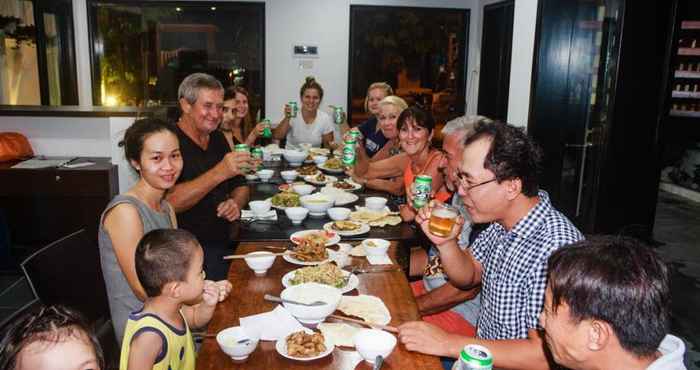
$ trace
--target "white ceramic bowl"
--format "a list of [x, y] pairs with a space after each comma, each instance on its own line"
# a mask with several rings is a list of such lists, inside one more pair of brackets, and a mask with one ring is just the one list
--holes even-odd
[[319, 193], [307, 195], [300, 197], [300, 202], [303, 207], [309, 209], [311, 215], [316, 216], [325, 216], [326, 212], [329, 208], [333, 207], [334, 203], [333, 198], [327, 196]]
[[301, 165], [307, 156], [307, 154], [305, 151], [291, 150], [284, 150], [283, 155], [286, 161], [292, 166], [296, 167]]
[[[264, 276], [269, 268], [272, 266], [276, 258], [276, 257], [273, 253], [264, 251], [254, 252], [248, 253], [244, 259], [246, 263], [254, 272], [256, 276]], [[253, 257], [250, 255], [268, 255], [263, 257]]]
[[289, 207], [285, 209], [285, 213], [292, 223], [292, 224], [297, 225], [301, 224], [307, 216], [309, 212], [308, 208], [300, 207]]
[[261, 217], [265, 215], [271, 208], [271, 202], [266, 200], [263, 201], [259, 200], [257, 201], [250, 201], [248, 205], [253, 212], [256, 216]]
[[270, 179], [274, 174], [274, 170], [268, 169], [263, 169], [256, 172], [257, 176], [261, 179], [262, 182], [268, 182]]
[[307, 324], [316, 324], [322, 322], [329, 315], [335, 311], [340, 301], [342, 295], [340, 290], [328, 285], [316, 283], [305, 283], [287, 288], [281, 292], [280, 297], [284, 299], [289, 299], [307, 303], [315, 301], [323, 301], [327, 304], [316, 306], [309, 306], [287, 303], [283, 303], [284, 307], [296, 318], [301, 322]]
[[367, 255], [374, 255], [379, 256], [386, 255], [389, 247], [390, 246], [390, 242], [386, 240], [382, 239], [365, 239], [362, 243]]
[[288, 183], [292, 183], [296, 178], [298, 176], [298, 172], [295, 170], [288, 170], [284, 171], [281, 171], [280, 174], [283, 179]]
[[[254, 351], [258, 344], [260, 336], [260, 333], [251, 329], [247, 331], [239, 326], [237, 327], [231, 327], [221, 331], [217, 334], [216, 339], [222, 351], [232, 358], [235, 361], [243, 361]], [[237, 343], [238, 340], [249, 339], [249, 341], [242, 343]]]
[[367, 197], [369, 198], [365, 198], [365, 205], [368, 209], [376, 211], [380, 211], [383, 210], [386, 205], [387, 201], [387, 199], [382, 197]]
[[356, 349], [363, 359], [368, 362], [374, 364], [376, 357], [381, 356], [386, 359], [391, 353], [395, 347], [397, 342], [397, 337], [385, 331], [376, 329], [361, 329], [353, 338]]
[[246, 174], [245, 176], [246, 180], [253, 181], [258, 179], [258, 176], [255, 174]]
[[350, 215], [351, 211], [349, 208], [339, 207], [328, 208], [327, 212], [330, 218], [335, 221], [342, 221], [348, 219]]
[[316, 155], [312, 157], [316, 165], [321, 165], [326, 162], [327, 158], [326, 156], [320, 155]]
[[297, 184], [292, 186], [292, 190], [301, 196], [307, 195], [314, 191], [315, 187], [313, 185], [305, 184]]

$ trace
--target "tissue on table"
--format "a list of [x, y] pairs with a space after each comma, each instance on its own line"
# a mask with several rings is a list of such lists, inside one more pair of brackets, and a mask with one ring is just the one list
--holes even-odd
[[277, 214], [276, 210], [272, 209], [266, 213], [262, 216], [258, 216], [251, 210], [242, 210], [241, 212], [241, 216], [240, 218], [244, 220], [247, 219], [262, 219], [276, 221], [277, 219]]
[[260, 339], [267, 341], [275, 341], [285, 337], [290, 333], [305, 329], [282, 305], [278, 305], [274, 310], [259, 314], [240, 318], [240, 326], [244, 329], [249, 328], [260, 331], [261, 335]]

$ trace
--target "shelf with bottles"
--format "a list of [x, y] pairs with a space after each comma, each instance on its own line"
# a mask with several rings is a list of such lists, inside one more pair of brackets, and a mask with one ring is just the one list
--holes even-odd
[[700, 21], [693, 21], [687, 20], [681, 22], [681, 29], [684, 30], [700, 30]]
[[696, 118], [700, 118], [700, 111], [685, 110], [679, 109], [671, 109], [669, 113], [670, 116], [675, 117], [683, 117]]

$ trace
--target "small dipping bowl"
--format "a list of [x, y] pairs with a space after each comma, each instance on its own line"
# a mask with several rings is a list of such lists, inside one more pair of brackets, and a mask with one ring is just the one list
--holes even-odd
[[369, 363], [374, 364], [376, 357], [381, 356], [386, 359], [391, 353], [395, 347], [397, 342], [397, 337], [385, 331], [376, 329], [361, 329], [353, 338], [356, 349], [362, 358]]
[[349, 208], [339, 207], [328, 208], [327, 212], [330, 218], [335, 221], [342, 221], [348, 219], [350, 215], [351, 211]]
[[285, 209], [285, 213], [292, 223], [294, 225], [300, 225], [308, 215], [309, 211], [307, 208], [301, 207], [289, 207]]
[[322, 155], [316, 155], [312, 157], [315, 164], [320, 166], [321, 165], [327, 161], [327, 157]]
[[[221, 331], [217, 334], [216, 339], [222, 351], [232, 358], [235, 361], [244, 361], [248, 358], [249, 354], [253, 352], [257, 346], [260, 338], [260, 333], [252, 330], [248, 331], [239, 326], [227, 328]], [[245, 339], [250, 339], [241, 343], [237, 343]]]
[[266, 215], [266, 213], [268, 213], [271, 208], [271, 202], [266, 200], [263, 201], [260, 200], [256, 201], [251, 201], [249, 202], [249, 206], [252, 212], [258, 217], [262, 217]]
[[383, 210], [386, 205], [387, 201], [387, 199], [382, 197], [367, 197], [365, 200], [365, 206], [369, 209], [375, 211], [379, 211]]
[[[276, 257], [273, 253], [264, 251], [254, 252], [248, 253], [244, 259], [249, 268], [253, 270], [256, 276], [265, 276], [267, 271], [273, 264], [276, 258]], [[253, 255], [267, 255], [262, 257], [253, 257]]]
[[261, 180], [263, 182], [267, 182], [270, 180], [274, 173], [274, 170], [268, 169], [264, 169], [257, 171], [257, 175]]
[[298, 174], [299, 173], [295, 170], [288, 170], [284, 171], [281, 171], [280, 176], [284, 179], [286, 183], [291, 183], [297, 178]]
[[292, 185], [292, 190], [301, 196], [307, 195], [314, 191], [315, 189], [316, 188], [312, 185], [306, 184], [294, 184], [296, 185]]
[[379, 256], [386, 255], [389, 247], [390, 246], [390, 242], [386, 240], [373, 238], [374, 239], [365, 239], [362, 243], [363, 246], [367, 255]]

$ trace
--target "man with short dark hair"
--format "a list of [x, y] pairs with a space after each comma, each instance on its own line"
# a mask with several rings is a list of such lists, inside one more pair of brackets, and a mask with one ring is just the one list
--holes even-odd
[[592, 238], [558, 250], [549, 258], [549, 279], [541, 321], [546, 342], [556, 362], [571, 369], [684, 370], [683, 357], [685, 347], [682, 340], [669, 334], [670, 297], [667, 267], [650, 248], [636, 239], [608, 236]]
[[179, 103], [182, 113], [176, 127], [183, 159], [183, 170], [176, 184], [166, 195], [168, 202], [176, 209], [179, 226], [193, 233], [200, 242], [205, 252], [205, 270], [209, 278], [216, 281], [226, 279], [229, 264], [222, 257], [233, 252], [233, 246], [229, 239], [230, 222], [240, 218], [240, 210], [247, 204], [249, 197], [249, 190], [242, 175], [244, 167], [250, 166], [250, 154], [246, 152], [232, 152], [224, 136], [217, 128], [222, 119], [223, 97], [224, 90], [220, 82], [212, 76], [202, 73], [195, 73], [185, 77], [178, 90]]
[[548, 257], [559, 247], [581, 240], [583, 236], [570, 221], [553, 207], [546, 192], [539, 190], [538, 174], [541, 158], [541, 151], [522, 129], [500, 122], [480, 122], [475, 127], [474, 134], [467, 138], [459, 174], [459, 193], [473, 223], [490, 223], [468, 250], [459, 249], [457, 239], [463, 221], [460, 217], [449, 236], [442, 238], [429, 232], [430, 207], [423, 207], [416, 219], [425, 233], [438, 248], [444, 270], [453, 285], [466, 289], [482, 284], [481, 307], [476, 338], [450, 334], [426, 322], [413, 322], [400, 325], [400, 339], [409, 350], [456, 358], [466, 344], [480, 344], [490, 349], [494, 359], [494, 367], [514, 369], [547, 369], [549, 366], [538, 330], [538, 322], [544, 298]]

